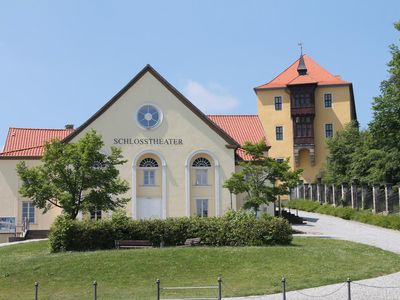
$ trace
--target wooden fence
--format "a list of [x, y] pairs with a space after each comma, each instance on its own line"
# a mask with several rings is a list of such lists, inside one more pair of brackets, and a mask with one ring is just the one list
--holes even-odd
[[323, 204], [330, 204], [334, 206], [347, 206], [356, 209], [369, 209], [376, 213], [400, 213], [400, 191], [399, 186], [394, 186], [387, 184], [380, 185], [378, 184], [372, 186], [352, 184], [335, 185], [325, 184], [308, 184], [302, 183], [291, 189], [289, 196], [290, 199], [305, 199], [317, 201]]

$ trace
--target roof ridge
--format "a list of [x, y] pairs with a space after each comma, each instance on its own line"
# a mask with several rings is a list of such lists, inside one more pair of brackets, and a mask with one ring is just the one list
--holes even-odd
[[[271, 80], [267, 82], [256, 87], [254, 88], [256, 89], [260, 87], [261, 86], [266, 85], [270, 83], [280, 76], [282, 74], [292, 67], [292, 66], [296, 64], [300, 58], [298, 59], [297, 59], [284, 70], [281, 72]], [[305, 55], [307, 54], [303, 54], [303, 56]]]
[[59, 128], [40, 128], [24, 127], [9, 127], [9, 130], [15, 129], [32, 130], [45, 130], [62, 131], [73, 131], [76, 129]]
[[0, 156], [4, 154], [8, 154], [22, 151], [27, 150], [29, 150], [37, 148], [44, 147], [44, 143], [43, 145], [34, 146], [25, 148], [18, 149], [2, 152], [0, 152]]
[[259, 117], [258, 116], [257, 114], [209, 114], [206, 116], [255, 116]]
[[[312, 61], [312, 63], [316, 65], [320, 68], [326, 72], [330, 75], [337, 78], [335, 75], [334, 75], [329, 71], [325, 68], [323, 67], [317, 62], [309, 56], [308, 55], [308, 59]], [[340, 78], [339, 79], [341, 80], [346, 82], [346, 81]]]

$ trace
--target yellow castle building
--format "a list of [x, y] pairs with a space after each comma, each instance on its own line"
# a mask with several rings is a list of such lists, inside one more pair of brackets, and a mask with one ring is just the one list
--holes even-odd
[[306, 183], [314, 182], [326, 160], [327, 156], [326, 138], [330, 138], [338, 131], [342, 130], [346, 124], [352, 121], [357, 122], [356, 111], [352, 83], [342, 80], [340, 76], [334, 76], [318, 64], [308, 56], [304, 54], [296, 61], [276, 77], [267, 83], [259, 86], [254, 89], [258, 99], [257, 106], [258, 115], [262, 123], [271, 146], [269, 153], [270, 156], [279, 160], [290, 158], [289, 163], [293, 169], [303, 169], [302, 177]]

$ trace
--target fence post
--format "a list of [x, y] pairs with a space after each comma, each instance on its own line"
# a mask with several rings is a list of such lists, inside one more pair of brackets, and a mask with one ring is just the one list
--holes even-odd
[[343, 184], [341, 184], [341, 201], [342, 199], [341, 203], [342, 201], [341, 205], [342, 203], [343, 205], [346, 200], [345, 197], [346, 199], [345, 194], [345, 189]]
[[398, 200], [399, 204], [399, 215], [400, 213], [400, 184], [398, 187], [398, 199], [399, 201]]
[[351, 279], [349, 278], [348, 277], [347, 282], [348, 297], [348, 300], [351, 300]]
[[335, 208], [336, 206], [336, 199], [335, 190], [335, 186], [336, 185], [332, 184], [332, 203]]
[[38, 296], [39, 283], [37, 282], [35, 282], [35, 300], [38, 300], [39, 299]]
[[317, 183], [317, 201], [321, 203], [321, 196], [320, 189], [320, 185], [321, 184]]
[[389, 190], [391, 189], [391, 185], [389, 184], [385, 184], [385, 213], [388, 214], [389, 214]]
[[160, 300], [160, 279], [158, 279], [156, 280], [157, 290], [157, 300]]
[[372, 209], [374, 214], [375, 213], [377, 212], [377, 208], [376, 203], [378, 199], [378, 195], [379, 187], [377, 184], [373, 184], [373, 209]]
[[218, 300], [221, 300], [222, 298], [222, 278], [220, 277], [218, 277]]
[[361, 209], [364, 210], [365, 208], [365, 187], [363, 184], [361, 187]]
[[282, 285], [282, 290], [283, 300], [286, 300], [286, 281], [285, 277], [282, 277], [282, 281], [281, 279]]
[[354, 193], [355, 193], [356, 187], [354, 183], [352, 183], [351, 186], [351, 206], [354, 210], [355, 206], [355, 203], [356, 201]]
[[313, 201], [313, 185], [311, 182], [310, 187], [310, 200]]
[[94, 296], [94, 300], [97, 300], [97, 283], [95, 280], [93, 283]]
[[328, 202], [327, 196], [328, 194], [327, 186], [328, 185], [324, 184], [324, 203], [327, 204]]
[[296, 189], [296, 199], [297, 199], [301, 198], [299, 196], [299, 191], [300, 193], [299, 188], [299, 184], [297, 184]]

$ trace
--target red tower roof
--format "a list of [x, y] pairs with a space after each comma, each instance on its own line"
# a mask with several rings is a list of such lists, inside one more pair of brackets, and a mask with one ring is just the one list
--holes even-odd
[[272, 80], [267, 83], [262, 85], [255, 88], [255, 90], [269, 89], [276, 88], [283, 88], [289, 85], [302, 84], [309, 84], [314, 83], [318, 85], [347, 85], [351, 83], [343, 80], [338, 76], [333, 75], [322, 67], [317, 63], [310, 57], [304, 53], [303, 57], [305, 65], [307, 69], [307, 75], [299, 75], [298, 71], [298, 67], [300, 59], [298, 59], [291, 65], [285, 70]]

